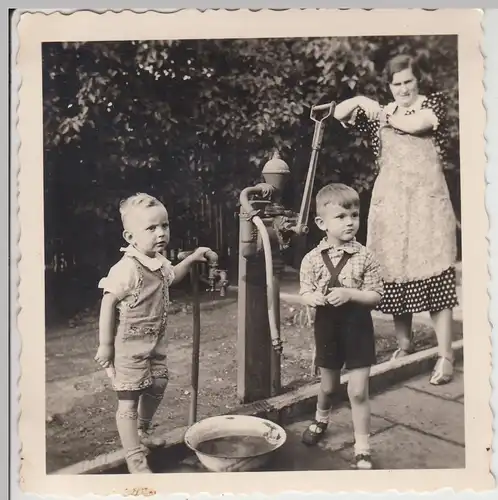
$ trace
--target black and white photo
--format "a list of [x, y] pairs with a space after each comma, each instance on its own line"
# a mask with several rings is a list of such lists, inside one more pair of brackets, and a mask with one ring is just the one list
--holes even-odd
[[[491, 482], [484, 449], [491, 436], [487, 308], [486, 223], [484, 196], [484, 123], [479, 11], [444, 12], [401, 9], [397, 11], [225, 11], [161, 13], [75, 14], [45, 18], [32, 14], [21, 20], [19, 62], [25, 77], [20, 92], [20, 332], [23, 340], [21, 436], [30, 491], [40, 493], [125, 492], [144, 484], [158, 493], [169, 480], [186, 492], [194, 480], [211, 484], [194, 491], [255, 491], [260, 474], [322, 471], [338, 478], [331, 491], [364, 490], [480, 487]], [[248, 474], [224, 476], [230, 487], [220, 490], [208, 478], [219, 472], [243, 472]], [[313, 490], [318, 487], [303, 475], [288, 482], [289, 489]], [[365, 470], [376, 470], [376, 479], [359, 479]], [[95, 485], [80, 482], [90, 473]]]

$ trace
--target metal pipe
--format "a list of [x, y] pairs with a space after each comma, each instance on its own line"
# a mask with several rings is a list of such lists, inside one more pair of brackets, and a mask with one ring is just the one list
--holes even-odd
[[261, 234], [264, 252], [267, 288], [268, 318], [269, 319], [270, 333], [272, 340], [272, 344], [275, 350], [281, 351], [281, 345], [280, 332], [278, 324], [275, 303], [275, 297], [273, 273], [273, 262], [271, 244], [268, 232], [263, 222], [260, 217], [256, 216], [252, 220], [255, 225]]
[[253, 194], [258, 194], [262, 193], [262, 189], [257, 186], [252, 186], [243, 189], [240, 194], [239, 198], [242, 208], [246, 213], [250, 214], [254, 210], [249, 200], [249, 196]]
[[[198, 386], [199, 376], [200, 339], [201, 332], [200, 325], [200, 308], [199, 285], [199, 280], [198, 263], [194, 262], [190, 270], [190, 274], [193, 297], [192, 303], [193, 311], [193, 328], [192, 351], [191, 386], [191, 395], [188, 421], [189, 425], [193, 425], [196, 421], [197, 417]], [[218, 262], [218, 255], [214, 252], [210, 250], [204, 254], [210, 265], [216, 266]], [[178, 259], [182, 261], [193, 253], [192, 251], [185, 251], [178, 254]]]
[[[281, 359], [282, 343], [279, 337], [277, 342], [277, 346], [272, 349], [271, 358], [271, 396], [279, 395], [281, 391]], [[274, 273], [273, 278], [273, 305], [276, 324], [281, 326], [280, 309], [280, 282], [278, 273]], [[279, 335], [280, 337], [280, 326], [279, 327]]]
[[191, 395], [189, 413], [189, 425], [192, 425], [196, 422], [197, 416], [198, 386], [199, 374], [200, 340], [200, 308], [198, 272], [197, 263], [194, 263], [191, 268], [190, 273], [193, 295], [193, 329], [192, 352], [191, 388], [192, 393]]

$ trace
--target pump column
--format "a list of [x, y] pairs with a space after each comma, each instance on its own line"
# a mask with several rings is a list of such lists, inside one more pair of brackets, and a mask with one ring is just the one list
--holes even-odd
[[[289, 167], [276, 153], [265, 165], [262, 173], [266, 183], [244, 189], [241, 196], [239, 251], [238, 324], [237, 357], [238, 368], [237, 387], [239, 399], [245, 403], [265, 399], [280, 393], [281, 385], [280, 369], [281, 363], [280, 346], [276, 348], [272, 344], [272, 337], [269, 319], [268, 300], [272, 300], [278, 333], [280, 337], [280, 317], [279, 280], [283, 265], [281, 251], [281, 236], [274, 224], [276, 218], [284, 214], [284, 208], [281, 203], [283, 188], [290, 174]], [[272, 273], [273, 297], [268, 298], [265, 258], [261, 238], [250, 217], [257, 213], [264, 225], [270, 241], [273, 265]], [[257, 199], [248, 200], [250, 195], [259, 195]]]
[[[241, 207], [240, 214], [239, 249], [238, 308], [237, 363], [238, 367], [237, 376], [237, 390], [239, 399], [243, 404], [271, 397], [272, 376], [271, 378], [272, 350], [269, 321], [264, 256], [263, 252], [256, 252], [256, 228], [248, 218], [248, 214]], [[268, 202], [253, 202], [253, 207], [264, 207]]]

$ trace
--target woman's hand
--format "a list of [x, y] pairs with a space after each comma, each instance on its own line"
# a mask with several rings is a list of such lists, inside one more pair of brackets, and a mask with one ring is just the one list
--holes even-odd
[[389, 121], [390, 115], [386, 113], [385, 109], [381, 109], [378, 115], [377, 119], [379, 120], [380, 124], [381, 127], [385, 127], [390, 126], [390, 122]]
[[364, 111], [366, 115], [369, 120], [377, 120], [381, 112], [381, 108], [380, 104], [376, 101], [367, 97], [363, 96], [358, 96], [358, 107]]

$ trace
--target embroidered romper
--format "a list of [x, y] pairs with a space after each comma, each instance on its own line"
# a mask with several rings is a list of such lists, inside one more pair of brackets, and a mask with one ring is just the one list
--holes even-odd
[[[141, 390], [152, 385], [154, 378], [168, 378], [166, 330], [169, 299], [169, 287], [174, 277], [173, 267], [165, 258], [163, 266], [156, 270], [151, 270], [132, 254], [126, 253], [114, 268], [123, 267], [124, 259], [131, 260], [138, 274], [137, 284], [131, 292], [118, 303], [117, 327], [114, 341], [115, 351], [114, 366], [116, 374], [113, 380], [113, 388], [117, 391], [132, 391]], [[106, 291], [112, 291], [112, 286], [106, 286], [105, 278], [100, 285]]]
[[[319, 367], [338, 370], [344, 366], [349, 370], [371, 366], [376, 363], [374, 331], [371, 310], [367, 307], [353, 302], [349, 302], [341, 306], [317, 306], [314, 325], [314, 333], [316, 349], [315, 365]], [[342, 275], [343, 281], [348, 287], [365, 290], [370, 289], [382, 295], [383, 287], [378, 268], [378, 264], [362, 245], [354, 241], [345, 245], [339, 261], [335, 267], [329, 255], [330, 248], [323, 242], [305, 257], [301, 271], [302, 280], [301, 293], [307, 290], [309, 282], [314, 282], [315, 288], [327, 295], [335, 287], [344, 286], [338, 278]], [[306, 279], [306, 273], [310, 271], [309, 264], [314, 261], [314, 278]]]

